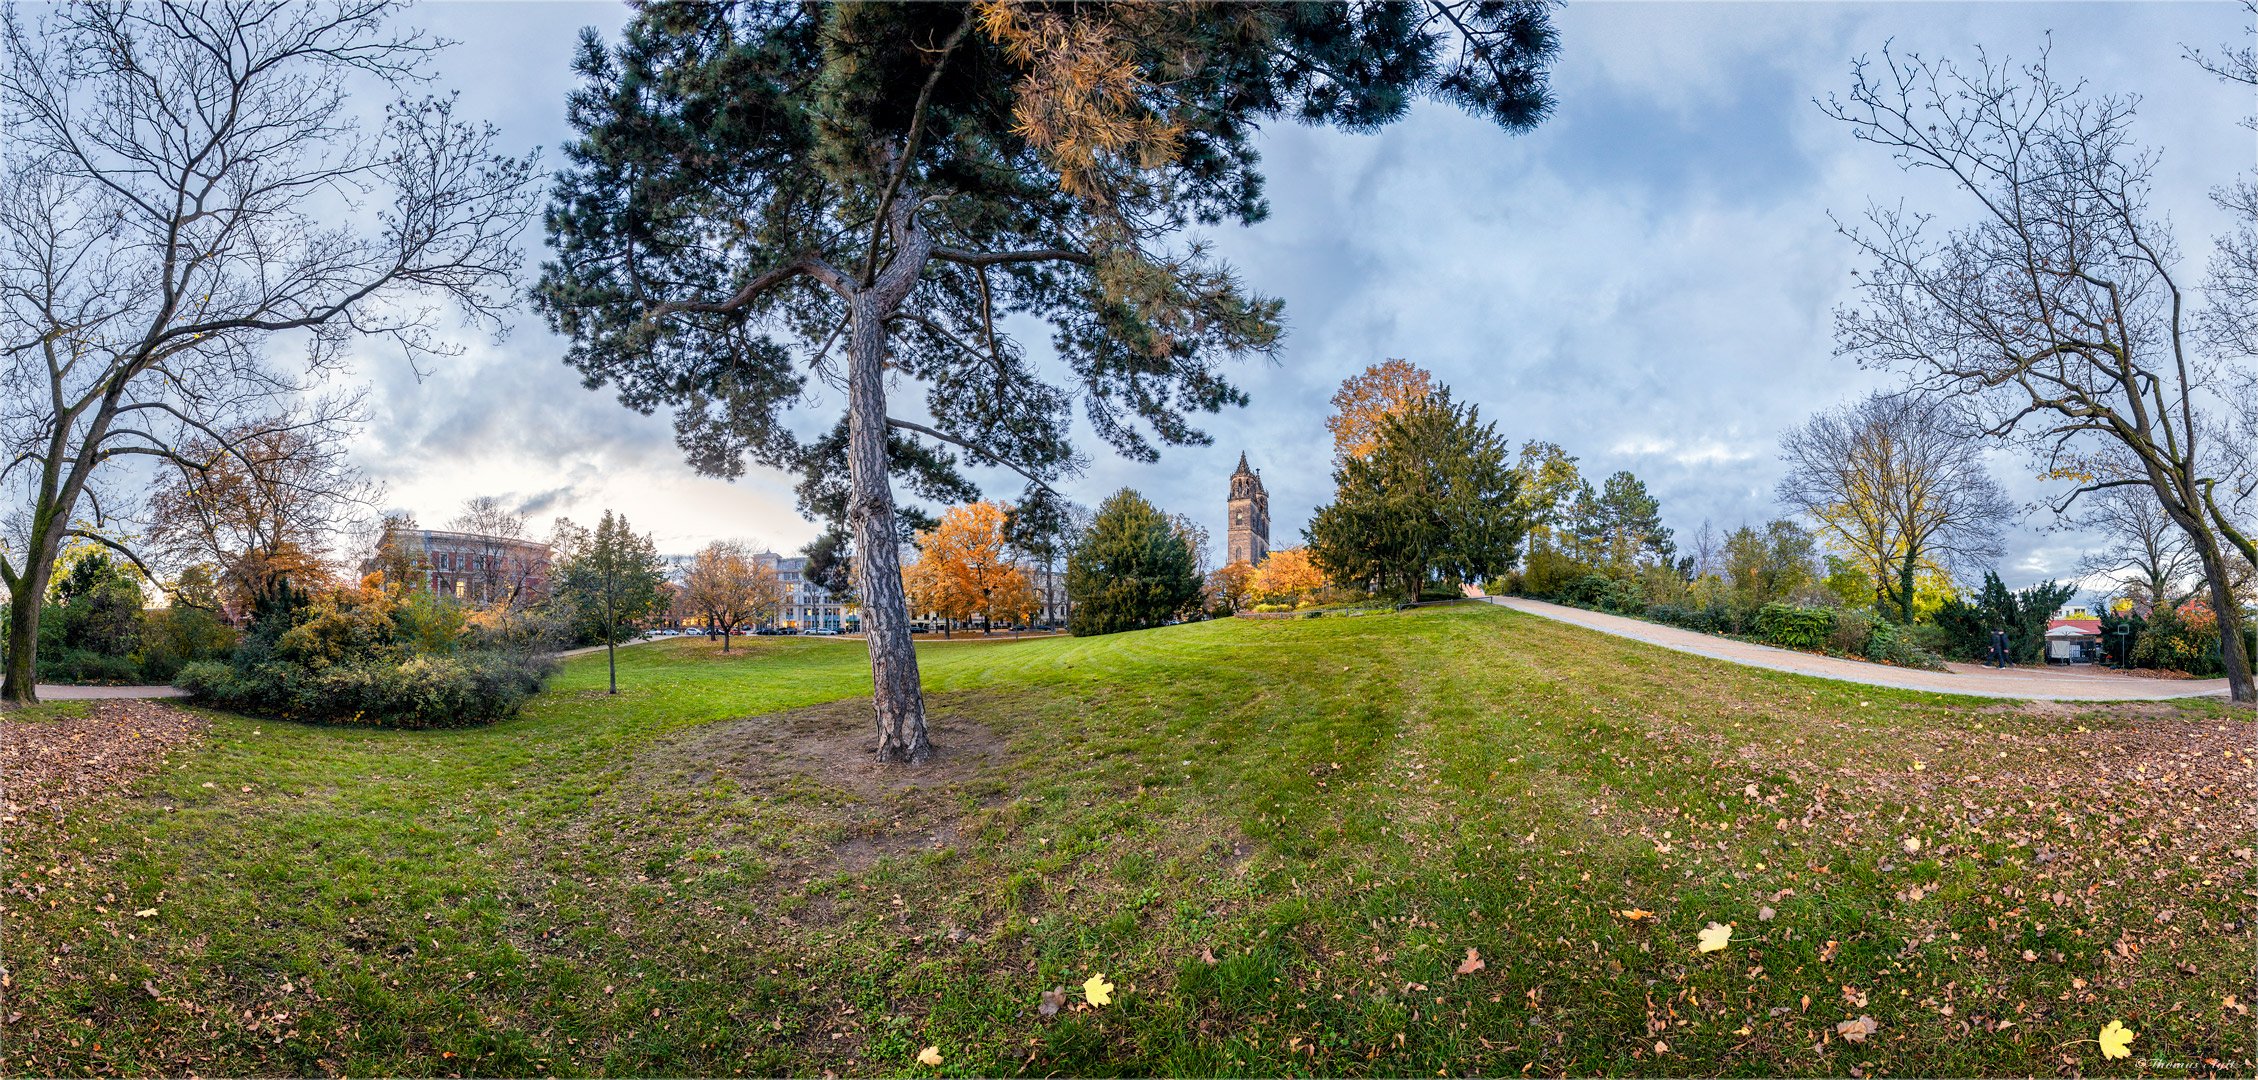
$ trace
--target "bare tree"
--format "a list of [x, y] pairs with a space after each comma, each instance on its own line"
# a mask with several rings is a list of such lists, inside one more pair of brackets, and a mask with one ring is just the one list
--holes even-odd
[[1911, 623], [1917, 576], [1927, 566], [1951, 571], [1971, 569], [2003, 554], [2002, 529], [2015, 507], [1985, 467], [1978, 445], [1964, 438], [1931, 409], [1911, 398], [1876, 393], [1853, 404], [1815, 415], [1802, 427], [1784, 435], [1782, 456], [1790, 468], [1776, 489], [1779, 500], [1818, 524], [1827, 543], [1858, 563], [1877, 582], [1877, 608]]
[[1686, 547], [1689, 579], [1697, 581], [1720, 570], [1723, 541], [1709, 520], [1705, 518], [1699, 528], [1690, 538]]
[[172, 452], [189, 464], [177, 468], [148, 495], [144, 555], [172, 579], [197, 564], [216, 567], [231, 602], [244, 611], [273, 594], [288, 580], [304, 588], [312, 578], [326, 576], [325, 564], [338, 538], [358, 524], [377, 490], [348, 459], [345, 446], [325, 418], [336, 410], [319, 406], [302, 412], [262, 418], [212, 437], [194, 432]]
[[2138, 485], [2100, 489], [2081, 499], [2067, 522], [2094, 535], [2102, 546], [2085, 554], [2075, 572], [2081, 577], [2107, 577], [2136, 591], [2152, 605], [2175, 606], [2204, 587], [2201, 561], [2188, 543], [2185, 533], [2171, 520], [2154, 497]]
[[[138, 459], [199, 467], [178, 449], [198, 434], [227, 449], [329, 373], [355, 338], [384, 338], [414, 358], [445, 354], [436, 300], [496, 328], [519, 257], [514, 243], [534, 198], [532, 162], [494, 156], [492, 130], [457, 121], [450, 99], [406, 97], [439, 42], [390, 30], [387, 0], [232, 0], [226, 3], [84, 4], [0, 14], [0, 258], [0, 482], [18, 504], [0, 564], [12, 601], [3, 698], [31, 701], [38, 604], [62, 541], [75, 535], [127, 550], [107, 529], [102, 489]], [[363, 127], [351, 102], [355, 90], [399, 94], [380, 125]], [[275, 344], [302, 340], [305, 363], [294, 371], [268, 359]], [[85, 502], [95, 528], [81, 527]]]
[[[2030, 450], [2042, 476], [2074, 485], [2052, 507], [2066, 513], [2080, 496], [2120, 486], [2146, 489], [2187, 537], [2208, 580], [2221, 632], [2222, 659], [2235, 701], [2258, 701], [2231, 591], [2230, 555], [2258, 556], [2258, 532], [2235, 493], [2249, 490], [2250, 456], [2231, 452], [2239, 406], [2230, 399], [2248, 380], [2247, 356], [2223, 351], [2193, 323], [2207, 296], [2183, 283], [2181, 260], [2167, 223], [2148, 212], [2152, 153], [2130, 137], [2134, 102], [2055, 81], [2044, 59], [2018, 69], [1983, 57], [1973, 69], [1884, 52], [1881, 64], [1859, 62], [1847, 101], [1830, 98], [1824, 107], [1859, 139], [1888, 149], [1906, 170], [1938, 172], [1966, 196], [1967, 225], [1941, 230], [1928, 214], [1878, 204], [1843, 231], [1868, 259], [1862, 302], [1837, 312], [1838, 353], [1911, 376], [1917, 393], [1967, 410], [1981, 434], [2015, 441]], [[2112, 477], [2102, 466], [2121, 457], [2137, 471], [2130, 477]]]
[[471, 537], [470, 547], [472, 556], [471, 579], [478, 585], [478, 601], [514, 609], [542, 570], [539, 549], [528, 543], [525, 515], [492, 496], [469, 497], [448, 527]]

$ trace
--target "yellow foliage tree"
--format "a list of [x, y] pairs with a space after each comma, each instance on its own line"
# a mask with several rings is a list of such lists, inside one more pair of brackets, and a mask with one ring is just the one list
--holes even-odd
[[1246, 607], [1252, 595], [1252, 584], [1257, 571], [1248, 561], [1238, 559], [1208, 574], [1205, 589], [1208, 606], [1213, 611], [1236, 611]]
[[1368, 366], [1363, 373], [1346, 379], [1330, 400], [1334, 411], [1325, 423], [1334, 440], [1334, 465], [1368, 456], [1377, 445], [1381, 423], [1387, 417], [1431, 396], [1435, 386], [1431, 373], [1402, 359], [1389, 359], [1380, 364]]
[[1262, 565], [1254, 570], [1249, 588], [1254, 595], [1274, 603], [1298, 603], [1326, 586], [1327, 582], [1324, 575], [1313, 562], [1306, 547], [1291, 547], [1272, 551]]
[[1026, 572], [1010, 559], [1005, 529], [1008, 512], [997, 502], [978, 502], [946, 510], [936, 527], [918, 534], [919, 559], [903, 572], [904, 585], [915, 607], [955, 623], [980, 619], [985, 629], [999, 622], [1023, 622], [1033, 617], [1038, 599]]

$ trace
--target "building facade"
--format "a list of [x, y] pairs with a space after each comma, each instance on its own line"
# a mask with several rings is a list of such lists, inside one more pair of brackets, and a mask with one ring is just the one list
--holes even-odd
[[375, 556], [362, 564], [362, 574], [382, 571], [388, 578], [468, 603], [521, 603], [541, 599], [548, 594], [552, 552], [548, 544], [518, 539], [442, 530], [396, 529], [386, 533]]
[[805, 577], [806, 557], [784, 556], [771, 552], [763, 552], [754, 556], [755, 560], [775, 572], [783, 591], [782, 607], [773, 625], [802, 631], [818, 629], [844, 631], [859, 623], [859, 617], [826, 590]]
[[1226, 564], [1237, 562], [1260, 566], [1270, 551], [1269, 533], [1270, 523], [1267, 496], [1259, 474], [1249, 468], [1243, 452], [1237, 468], [1230, 478]]

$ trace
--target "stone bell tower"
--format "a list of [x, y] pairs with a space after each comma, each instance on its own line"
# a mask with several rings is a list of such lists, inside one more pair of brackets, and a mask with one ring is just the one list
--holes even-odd
[[1243, 452], [1237, 468], [1230, 478], [1229, 511], [1226, 563], [1243, 561], [1251, 565], [1261, 565], [1269, 552], [1269, 518], [1267, 496], [1259, 474], [1251, 470]]

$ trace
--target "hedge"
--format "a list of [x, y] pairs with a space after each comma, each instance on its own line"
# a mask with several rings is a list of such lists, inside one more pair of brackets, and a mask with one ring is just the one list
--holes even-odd
[[1758, 614], [1755, 622], [1756, 636], [1763, 641], [1786, 648], [1805, 650], [1821, 650], [1826, 646], [1835, 626], [1835, 612], [1825, 608], [1803, 608], [1777, 603], [1763, 605]]

